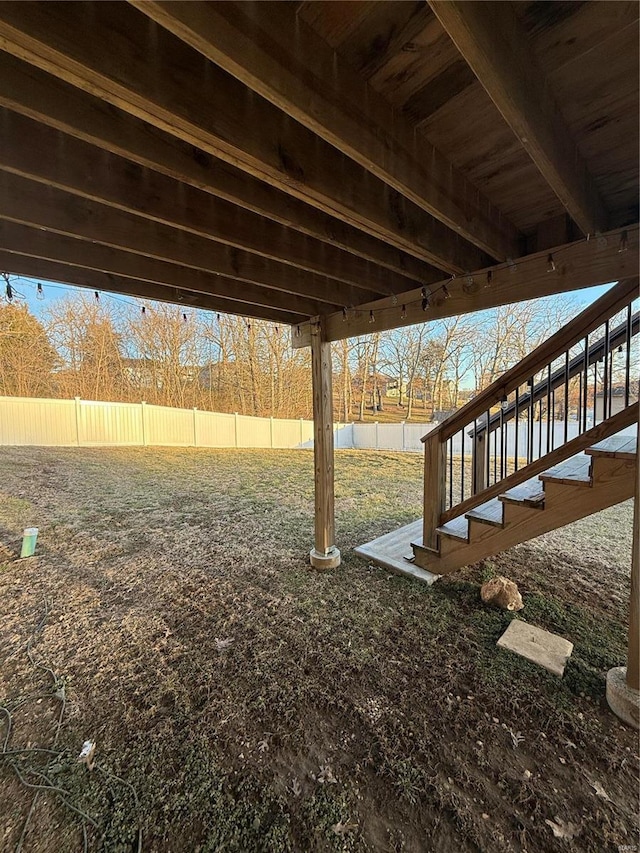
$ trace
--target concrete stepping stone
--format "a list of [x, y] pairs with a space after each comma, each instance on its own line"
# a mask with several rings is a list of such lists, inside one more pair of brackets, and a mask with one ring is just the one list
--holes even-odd
[[564, 672], [565, 666], [573, 650], [573, 644], [564, 638], [519, 619], [514, 619], [497, 642], [498, 647], [507, 649], [544, 668], [561, 678]]

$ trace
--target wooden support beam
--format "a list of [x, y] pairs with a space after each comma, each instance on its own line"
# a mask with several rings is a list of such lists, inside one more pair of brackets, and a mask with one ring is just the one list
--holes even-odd
[[129, 0], [140, 10], [256, 92], [358, 163], [402, 195], [493, 256], [503, 259], [516, 253], [517, 232], [504, 222], [498, 210], [421, 135], [370, 86], [298, 15], [294, 4], [175, 2], [159, 0]]
[[[485, 254], [323, 140], [157, 25], [127, 4], [93, 2], [21, 4], [3, 1], [0, 5], [0, 48], [227, 162], [333, 216], [447, 272], [460, 272], [486, 264]], [[450, 172], [441, 177], [443, 194], [450, 178]], [[495, 256], [504, 257], [506, 249], [492, 246]], [[247, 132], [248, 121], [261, 132]], [[476, 189], [469, 188], [469, 198], [477, 198]], [[506, 241], [515, 248], [516, 238]]]
[[410, 288], [412, 280], [321, 242], [197, 189], [108, 153], [93, 146], [5, 109], [0, 109], [0, 131], [3, 141], [0, 151], [0, 170], [21, 176], [176, 228], [349, 284], [361, 289], [387, 295]]
[[627, 669], [626, 682], [628, 687], [636, 691], [640, 690], [640, 453], [636, 452], [636, 483], [634, 503], [633, 533], [632, 542], [632, 562], [629, 619]]
[[333, 407], [331, 346], [324, 336], [321, 318], [316, 318], [312, 324], [311, 343], [313, 392], [314, 437], [315, 503], [315, 542], [310, 554], [310, 561], [312, 566], [319, 569], [331, 569], [340, 565], [340, 552], [335, 546]]
[[0, 219], [0, 248], [11, 253], [128, 278], [177, 288], [186, 291], [225, 298], [309, 317], [314, 316], [327, 307], [318, 301], [195, 269], [185, 267], [60, 234], [34, 228]]
[[0, 269], [7, 273], [25, 276], [41, 280], [73, 285], [97, 291], [101, 291], [182, 305], [186, 308], [196, 308], [251, 317], [289, 325], [294, 324], [299, 317], [294, 313], [248, 304], [241, 299], [236, 300], [196, 293], [190, 291], [113, 275], [106, 273], [24, 256], [0, 250]]
[[441, 276], [434, 268], [404, 252], [259, 180], [194, 146], [149, 125], [137, 118], [15, 57], [0, 51], [0, 105], [119, 156], [237, 205], [330, 245], [344, 250], [396, 273], [421, 282], [436, 281]]
[[118, 210], [0, 171], [0, 218], [93, 242], [192, 268], [220, 274], [236, 280], [250, 282], [296, 295], [307, 297], [332, 306], [358, 303], [367, 293], [351, 286], [246, 252], [122, 211]]
[[[422, 289], [416, 289], [391, 299], [387, 298], [364, 304], [347, 312], [346, 319], [341, 311], [326, 317], [326, 339], [333, 341], [463, 314], [503, 305], [634, 277], [639, 267], [639, 228], [637, 224], [628, 228], [612, 230], [598, 239], [583, 240], [520, 258], [513, 264], [479, 270], [454, 280], [447, 280], [427, 288], [431, 295], [426, 311], [422, 309]], [[294, 330], [292, 341], [294, 347], [310, 346], [310, 326], [305, 324]], [[553, 255], [556, 270], [549, 271], [549, 254]], [[450, 298], [445, 298], [442, 284], [447, 288]], [[370, 322], [372, 310], [375, 322]]]
[[608, 215], [592, 177], [561, 115], [512, 4], [505, 2], [470, 2], [466, 0], [430, 0], [430, 6], [492, 100], [563, 205], [585, 234], [607, 230]]

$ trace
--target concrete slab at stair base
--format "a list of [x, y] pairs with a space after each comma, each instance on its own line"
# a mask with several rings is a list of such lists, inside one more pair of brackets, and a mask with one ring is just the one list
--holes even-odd
[[553, 674], [561, 678], [564, 672], [565, 666], [573, 650], [573, 644], [564, 638], [519, 619], [514, 619], [497, 642], [498, 647], [507, 649], [544, 668]]
[[355, 548], [355, 553], [362, 558], [396, 574], [416, 579], [431, 585], [439, 576], [415, 565], [412, 560], [412, 543], [416, 540], [422, 541], [422, 518], [412, 523]]
[[611, 710], [622, 720], [637, 730], [640, 730], [640, 692], [628, 686], [626, 682], [627, 667], [617, 667], [608, 671], [606, 679], [606, 697]]

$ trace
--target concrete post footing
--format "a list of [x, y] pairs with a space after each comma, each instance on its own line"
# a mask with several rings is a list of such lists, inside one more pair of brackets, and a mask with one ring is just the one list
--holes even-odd
[[611, 710], [622, 720], [637, 730], [640, 729], [640, 692], [628, 686], [626, 680], [627, 671], [626, 667], [616, 667], [608, 671], [606, 678], [606, 697]]
[[333, 546], [325, 555], [313, 548], [310, 553], [310, 562], [311, 566], [319, 570], [328, 570], [336, 568], [340, 565], [341, 561], [340, 550]]

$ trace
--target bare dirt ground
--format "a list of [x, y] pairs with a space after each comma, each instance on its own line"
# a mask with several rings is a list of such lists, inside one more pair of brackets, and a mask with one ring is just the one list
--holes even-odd
[[[313, 525], [312, 455], [306, 452], [139, 449], [62, 449], [0, 448], [0, 785], [0, 851], [53, 851], [317, 851], [637, 851], [638, 738], [607, 710], [603, 674], [625, 660], [632, 510], [628, 503], [467, 569], [431, 587], [372, 568], [349, 553], [353, 546], [420, 516], [420, 456], [346, 451], [337, 453], [337, 519], [344, 566], [322, 576], [306, 566]], [[482, 605], [478, 584], [497, 571], [518, 582], [526, 604], [522, 617], [575, 642], [563, 681], [494, 645], [512, 616]], [[15, 561], [22, 527], [40, 527], [37, 557]], [[85, 739], [96, 741], [95, 765], [91, 771], [76, 760]]]

